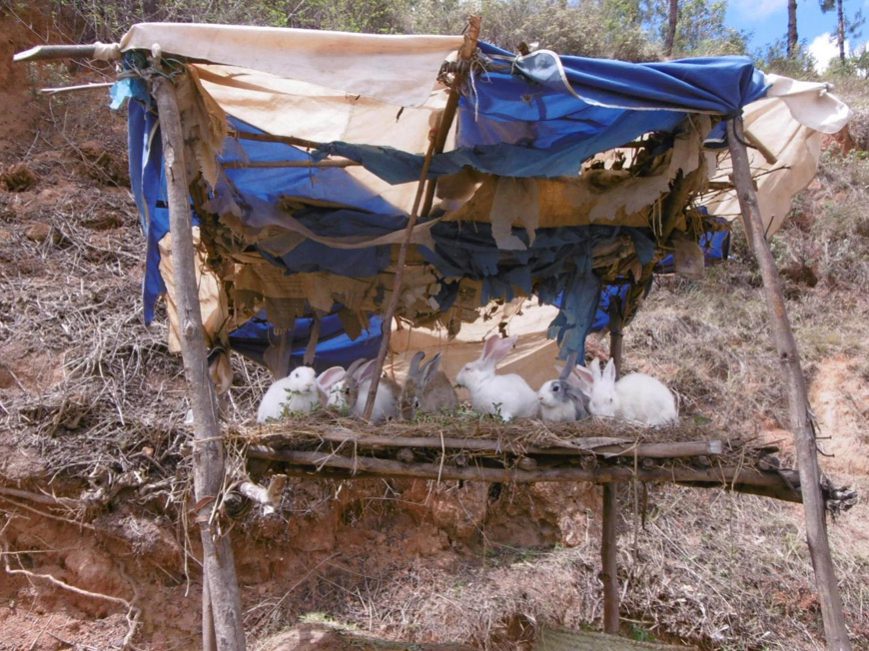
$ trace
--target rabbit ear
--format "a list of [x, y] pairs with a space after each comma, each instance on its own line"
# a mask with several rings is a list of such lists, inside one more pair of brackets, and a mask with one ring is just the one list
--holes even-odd
[[518, 338], [515, 336], [504, 338], [505, 339], [496, 339], [492, 347], [492, 349], [487, 359], [496, 362], [500, 361], [509, 354], [515, 345]]
[[484, 347], [481, 356], [481, 360], [488, 360], [494, 351], [497, 344], [500, 338], [497, 334], [490, 336], [490, 338], [484, 343]]
[[376, 363], [376, 359], [372, 359], [363, 363], [358, 369], [355, 374], [356, 381], [361, 384], [362, 382], [373, 379]]
[[407, 376], [410, 378], [417, 379], [420, 375], [420, 364], [424, 358], [426, 354], [422, 351], [418, 351], [413, 357], [410, 363]]
[[608, 362], [603, 372], [603, 379], [607, 382], [615, 383], [616, 378], [616, 370], [614, 364], [614, 360], [611, 358]]
[[602, 377], [599, 359], [595, 358], [590, 361], [590, 367], [593, 381], [599, 381]]
[[438, 370], [441, 357], [440, 353], [438, 353], [422, 368], [421, 375], [422, 385], [427, 384]]
[[351, 363], [348, 367], [346, 371], [345, 376], [346, 381], [354, 383], [358, 381], [358, 374], [361, 366], [368, 362], [364, 358], [360, 358]]
[[327, 394], [333, 385], [342, 379], [347, 374], [344, 368], [340, 366], [335, 366], [327, 369], [318, 376], [316, 381], [319, 388]]
[[584, 394], [589, 397], [591, 396], [594, 382], [594, 375], [589, 369], [581, 366], [575, 366], [567, 379], [570, 385], [578, 389]]
[[562, 386], [564, 387], [564, 391], [566, 396], [572, 399], [578, 400], [581, 399], [581, 393], [583, 392], [581, 388], [572, 384], [569, 382], [562, 382]]

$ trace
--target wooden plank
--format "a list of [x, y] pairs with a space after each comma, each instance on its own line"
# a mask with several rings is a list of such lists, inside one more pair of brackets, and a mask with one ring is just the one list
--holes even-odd
[[809, 411], [807, 391], [795, 338], [787, 315], [780, 277], [767, 240], [749, 165], [741, 119], [736, 118], [727, 121], [728, 140], [733, 166], [733, 176], [747, 237], [761, 272], [773, 339], [777, 349], [787, 390], [790, 424], [797, 456], [806, 523], [807, 542], [813, 565], [827, 644], [830, 649], [841, 651], [851, 650], [826, 529], [824, 500], [821, 491], [816, 442]]
[[203, 618], [203, 641], [208, 645], [213, 636], [220, 651], [244, 651], [245, 644], [239, 591], [232, 550], [228, 536], [215, 525], [210, 506], [216, 503], [223, 486], [225, 471], [222, 436], [217, 418], [216, 394], [208, 372], [207, 357], [194, 264], [196, 257], [192, 239], [188, 181], [186, 177], [184, 142], [175, 88], [169, 78], [157, 75], [152, 79], [151, 92], [156, 100], [161, 130], [169, 209], [173, 268], [183, 361], [194, 420], [193, 459], [194, 492], [197, 505], [194, 509], [203, 549], [203, 612], [211, 609], [210, 623]]

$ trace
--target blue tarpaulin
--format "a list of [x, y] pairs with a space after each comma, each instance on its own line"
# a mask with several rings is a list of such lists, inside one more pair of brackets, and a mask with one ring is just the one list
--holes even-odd
[[[557, 55], [546, 50], [519, 57], [488, 44], [481, 43], [485, 71], [473, 73], [473, 86], [460, 98], [456, 149], [433, 157], [430, 176], [454, 173], [467, 166], [486, 172], [510, 177], [554, 177], [578, 175], [582, 162], [592, 155], [621, 145], [648, 132], [675, 130], [689, 113], [707, 113], [727, 117], [739, 114], [743, 106], [762, 97], [768, 88], [763, 73], [755, 69], [748, 57], [712, 57], [657, 63], [635, 63]], [[390, 183], [410, 182], [420, 177], [423, 156], [384, 147], [340, 142], [330, 144], [320, 152], [340, 155], [362, 163], [366, 168]]]
[[[724, 117], [737, 115], [743, 106], [766, 94], [766, 78], [744, 57], [722, 57], [639, 64], [556, 55], [544, 50], [520, 58], [485, 43], [480, 43], [481, 66], [476, 66], [459, 103], [456, 149], [434, 156], [430, 174], [432, 178], [468, 167], [505, 177], [548, 177], [575, 176], [587, 158], [652, 132], [676, 133], [689, 113], [704, 112]], [[513, 296], [514, 291], [536, 291], [544, 302], [559, 302], [562, 310], [551, 331], [571, 350], [580, 349], [589, 330], [606, 326], [600, 307], [625, 286], [603, 289], [591, 270], [590, 251], [595, 242], [621, 232], [618, 227], [579, 227], [538, 230], [535, 242], [525, 252], [498, 250], [487, 228], [452, 232], [456, 225], [440, 224], [431, 230], [436, 247], [419, 251], [444, 279], [440, 305], [449, 306], [454, 288], [447, 279], [462, 275], [484, 281], [484, 299]], [[292, 216], [310, 230], [325, 236], [376, 236], [404, 227], [407, 215], [340, 168], [239, 168], [225, 169], [210, 199], [215, 207], [231, 203], [239, 208], [241, 221], [251, 229], [280, 224], [287, 214], [279, 204], [288, 197], [300, 198], [314, 204], [294, 211]], [[146, 322], [153, 318], [155, 301], [166, 289], [159, 272], [158, 241], [169, 231], [159, 129], [153, 108], [136, 86], [127, 83], [113, 88], [114, 103], [130, 98], [129, 140], [132, 187], [147, 237], [147, 263], [143, 290]], [[363, 143], [331, 142], [312, 154], [284, 143], [228, 138], [219, 162], [305, 161], [336, 153], [359, 162], [368, 170], [393, 184], [418, 179], [423, 155]], [[283, 254], [260, 253], [289, 273], [320, 270], [359, 278], [376, 274], [389, 263], [389, 247], [340, 250], [308, 240]], [[377, 327], [360, 343], [334, 337], [318, 347], [318, 357], [347, 361], [339, 352], [376, 341]], [[641, 260], [651, 260], [655, 244], [644, 229], [620, 229], [630, 233]], [[237, 341], [259, 337], [267, 326], [260, 325], [235, 335]], [[707, 249], [724, 246], [723, 235], [714, 233], [700, 244]], [[260, 133], [254, 128], [232, 117], [232, 127], [240, 132]], [[527, 234], [519, 228], [513, 234], [527, 244]], [[301, 338], [304, 324], [297, 324]]]
[[[367, 327], [353, 340], [343, 330], [337, 314], [329, 314], [321, 318], [320, 333], [313, 366], [319, 372], [336, 365], [345, 366], [358, 358], [373, 358], [377, 353], [380, 345], [382, 320], [377, 316], [372, 316]], [[259, 314], [229, 335], [232, 349], [259, 363], [263, 363], [263, 354], [274, 336], [273, 326], [268, 322], [265, 314]], [[312, 318], [301, 318], [296, 320], [291, 342], [290, 368], [301, 365], [310, 333]]]

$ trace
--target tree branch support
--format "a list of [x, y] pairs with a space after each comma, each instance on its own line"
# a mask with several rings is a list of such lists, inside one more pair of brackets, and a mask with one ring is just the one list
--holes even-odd
[[216, 393], [208, 372], [207, 357], [195, 272], [196, 257], [192, 238], [189, 187], [186, 171], [183, 134], [175, 88], [169, 78], [156, 74], [151, 81], [151, 91], [157, 103], [162, 139], [172, 242], [172, 257], [181, 339], [182, 354], [194, 420], [193, 457], [194, 490], [196, 502], [194, 517], [200, 529], [204, 560], [203, 597], [203, 613], [212, 612], [212, 618], [203, 617], [203, 642], [208, 646], [214, 638], [218, 651], [241, 651], [245, 649], [239, 590], [229, 537], [222, 531], [213, 506], [218, 502], [225, 474], [222, 434], [218, 423]]
[[746, 234], [761, 272], [773, 340], [777, 348], [787, 389], [790, 423], [795, 445], [806, 521], [807, 540], [813, 567], [828, 648], [835, 651], [850, 651], [851, 646], [844, 620], [842, 603], [837, 584], [826, 528], [824, 499], [822, 495], [815, 437], [810, 415], [806, 385], [800, 362], [796, 341], [787, 315], [780, 277], [765, 234], [765, 230], [750, 172], [749, 161], [744, 141], [742, 119], [737, 118], [727, 121], [728, 140], [733, 166], [733, 179], [737, 192]]

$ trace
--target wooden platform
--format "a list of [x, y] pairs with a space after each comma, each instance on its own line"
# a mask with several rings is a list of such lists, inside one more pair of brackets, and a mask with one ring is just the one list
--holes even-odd
[[[802, 501], [798, 471], [781, 467], [777, 445], [729, 438], [692, 425], [656, 430], [633, 428], [619, 423], [591, 420], [565, 424], [548, 424], [533, 420], [501, 423], [493, 419], [466, 415], [411, 423], [397, 422], [376, 426], [323, 412], [234, 433], [236, 439], [244, 444], [246, 457], [276, 463], [284, 474], [346, 479], [351, 478], [384, 477], [499, 482], [584, 481], [600, 484], [628, 481], [665, 482], [757, 494], [794, 502]], [[840, 503], [844, 495], [827, 484], [824, 498]]]

